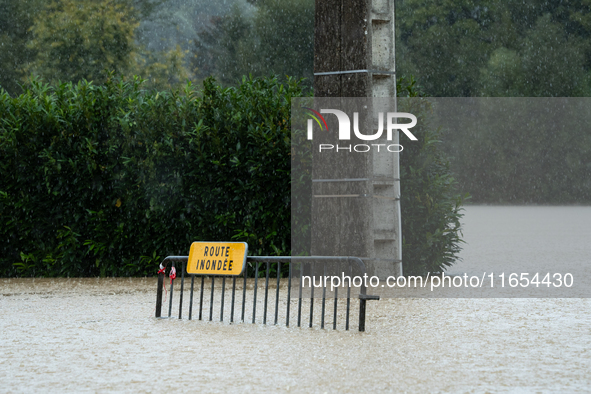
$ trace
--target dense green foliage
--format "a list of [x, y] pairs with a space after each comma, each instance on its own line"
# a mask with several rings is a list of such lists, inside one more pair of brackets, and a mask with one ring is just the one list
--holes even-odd
[[431, 107], [428, 101], [420, 97], [421, 93], [412, 77], [408, 79], [400, 78], [397, 84], [397, 93], [399, 97], [399, 110], [415, 114], [419, 120], [417, 126], [413, 128], [413, 133], [418, 139], [417, 143], [406, 144], [400, 156], [402, 238], [403, 271], [405, 275], [424, 275], [428, 272], [442, 272], [454, 263], [461, 248], [462, 239], [460, 220], [462, 216], [462, 205], [468, 196], [457, 193], [457, 183], [451, 173], [449, 159], [442, 148], [440, 131], [427, 122]]
[[455, 0], [451, 1], [429, 0], [399, 0], [397, 4], [397, 59], [398, 71], [406, 75], [415, 75], [422, 84], [428, 96], [442, 97], [489, 96], [589, 96], [591, 87], [589, 83], [591, 68], [591, 2], [587, 0], [554, 1], [544, 0]]
[[162, 0], [147, 1], [131, 0], [58, 0], [47, 2], [36, 0], [17, 1], [13, 0], [0, 0], [0, 86], [13, 96], [23, 92], [19, 86], [24, 83], [31, 74], [53, 82], [66, 81], [75, 83], [84, 79], [100, 83], [105, 81], [105, 69], [117, 71], [121, 75], [140, 75], [147, 80], [147, 86], [165, 89], [185, 83], [189, 75], [184, 65], [185, 52], [177, 45], [162, 51], [150, 51], [138, 41], [138, 29], [141, 21], [148, 17]]
[[236, 5], [228, 15], [213, 18], [211, 26], [202, 31], [195, 43], [194, 67], [198, 76], [216, 75], [223, 83], [232, 84], [246, 74], [261, 75], [277, 74], [283, 78], [287, 75], [307, 78], [311, 81], [313, 67], [314, 1], [310, 0], [248, 0], [255, 8], [252, 16]]
[[[591, 89], [591, 0], [552, 1], [548, 0], [396, 0], [396, 62], [399, 75], [414, 75], [421, 83], [426, 95], [433, 97], [505, 96], [590, 96]], [[198, 75], [217, 75], [226, 83], [233, 83], [245, 74], [266, 75], [271, 73], [301, 77], [310, 77], [313, 66], [313, 42], [314, 2], [309, 0], [249, 0], [253, 7], [235, 7], [233, 12], [214, 18], [211, 25], [201, 32], [195, 42], [194, 57]]]
[[143, 90], [139, 78], [126, 82], [111, 75], [103, 86], [85, 82], [52, 86], [34, 80], [23, 95], [13, 98], [4, 92], [0, 97], [0, 236], [4, 241], [0, 246], [0, 276], [113, 276], [154, 274], [159, 259], [165, 255], [186, 254], [191, 241], [229, 239], [248, 241], [251, 254], [289, 254], [289, 197], [290, 97], [302, 94], [297, 81], [280, 86], [275, 79], [244, 80], [238, 87], [223, 89], [210, 79], [206, 81], [199, 97], [189, 84], [183, 91], [152, 93]]
[[62, 0], [48, 4], [45, 16], [36, 19], [32, 27], [34, 38], [28, 45], [32, 48], [38, 48], [38, 55], [29, 68], [33, 73], [49, 77], [53, 80], [72, 81], [91, 80], [97, 83], [102, 82], [105, 68], [124, 74], [131, 69], [136, 47], [134, 41], [134, 32], [139, 23], [134, 14], [124, 5], [113, 0], [99, 1]]
[[21, 90], [18, 85], [26, 76], [25, 69], [35, 56], [35, 50], [26, 45], [32, 39], [33, 35], [30, 30], [33, 24], [36, 11], [42, 4], [42, 0], [0, 0], [0, 86], [10, 92], [17, 92]]
[[[175, 0], [99, 0], [56, 0], [49, 2], [34, 0], [0, 0], [0, 85], [14, 95], [20, 91], [17, 84], [23, 82], [31, 71], [45, 78], [76, 82], [81, 78], [90, 78], [98, 83], [103, 68], [116, 69], [143, 76], [159, 88], [174, 86], [188, 77], [197, 80], [214, 75], [225, 84], [235, 84], [244, 74], [311, 77], [313, 65], [314, 2], [310, 0], [229, 0], [225, 7], [199, 1], [186, 3]], [[439, 97], [492, 96], [588, 96], [591, 88], [591, 0], [552, 1], [548, 0], [398, 0], [396, 4], [397, 71], [402, 75], [413, 75], [421, 82], [426, 95]], [[159, 37], [164, 28], [166, 38]]]

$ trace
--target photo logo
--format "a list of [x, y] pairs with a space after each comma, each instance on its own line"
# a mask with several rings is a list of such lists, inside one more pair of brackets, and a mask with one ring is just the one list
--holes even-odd
[[[317, 122], [321, 129], [322, 130], [324, 129], [323, 128], [322, 124], [326, 127], [326, 131], [328, 131], [328, 127], [324, 118], [320, 113], [311, 108], [307, 107], [301, 107], [307, 110], [307, 111], [311, 113], [309, 115]], [[312, 139], [311, 136], [311, 127], [312, 129], [311, 123], [312, 119], [308, 119], [308, 139]], [[320, 121], [319, 118], [322, 120], [322, 123]]]
[[[400, 112], [387, 112], [385, 116], [386, 120], [384, 123], [384, 112], [378, 112], [378, 130], [373, 134], [362, 134], [359, 129], [359, 112], [353, 112], [353, 134], [359, 139], [365, 141], [374, 141], [382, 137], [385, 129], [386, 133], [386, 138], [389, 142], [393, 140], [394, 130], [400, 130], [412, 141], [417, 141], [417, 138], [408, 130], [417, 125], [417, 118], [413, 114]], [[307, 110], [312, 119], [308, 119], [307, 126], [307, 139], [312, 141], [313, 137], [314, 120], [319, 125], [320, 129], [328, 131], [327, 123], [322, 114], [332, 114], [336, 116], [339, 124], [338, 133], [338, 139], [341, 141], [351, 140], [351, 122], [349, 117], [345, 112], [335, 109], [320, 109], [320, 112], [308, 107], [301, 107]], [[352, 146], [342, 147], [336, 144], [336, 151], [345, 150], [359, 152], [367, 152], [371, 150], [371, 146], [376, 146], [379, 152], [381, 146], [385, 147], [390, 152], [401, 152], [404, 148], [399, 144], [393, 144], [389, 145], [383, 144], [360, 144]], [[320, 144], [320, 153], [324, 150], [334, 150], [335, 146], [331, 144]], [[399, 119], [410, 119], [410, 123], [394, 123]]]

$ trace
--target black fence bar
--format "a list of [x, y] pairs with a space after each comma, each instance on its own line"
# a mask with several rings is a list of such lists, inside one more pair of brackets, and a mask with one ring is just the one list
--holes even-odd
[[264, 308], [264, 313], [263, 324], [266, 324], [267, 314], [268, 296], [269, 280], [270, 268], [270, 264], [268, 261], [266, 264], [266, 276], [265, 287]]
[[335, 287], [334, 300], [334, 307], [333, 326], [333, 330], [336, 330], [337, 322], [337, 310], [338, 292], [338, 287]]
[[246, 297], [247, 277], [247, 270], [245, 266], [244, 271], [244, 277], [243, 288], [242, 307], [242, 312], [241, 321], [244, 322], [245, 320], [245, 305]]
[[172, 314], [172, 310], [173, 292], [173, 287], [174, 279], [171, 278], [170, 280], [169, 299], [169, 306], [168, 317], [170, 318]]
[[162, 272], [158, 273], [157, 292], [156, 305], [155, 312], [155, 316], [156, 318], [160, 318], [161, 316], [162, 302], [162, 295], [164, 286], [163, 286], [165, 274]]
[[[246, 259], [255, 264], [255, 273], [252, 322], [256, 323], [256, 317], [259, 267], [261, 263], [265, 263], [265, 292], [263, 318], [263, 324], [267, 324], [269, 282], [271, 263], [276, 263], [277, 274], [276, 281], [274, 325], [278, 324], [279, 318], [279, 301], [281, 282], [281, 267], [284, 262], [289, 264], [289, 273], [287, 293], [286, 318], [286, 327], [290, 322], [291, 294], [292, 276], [294, 272], [292, 265], [294, 260], [298, 261], [299, 275], [298, 324], [301, 328], [304, 270], [311, 273], [310, 296], [309, 327], [313, 327], [314, 311], [314, 296], [315, 288], [314, 283], [315, 271], [318, 262], [323, 265], [323, 275], [320, 279], [322, 284], [322, 300], [320, 329], [324, 329], [326, 324], [326, 302], [327, 284], [325, 280], [327, 272], [327, 265], [332, 261], [346, 261], [350, 277], [353, 277], [353, 264], [358, 263], [361, 273], [366, 274], [365, 266], [359, 258], [353, 257], [314, 256], [310, 257], [291, 257], [255, 256]], [[158, 278], [158, 283], [155, 316], [161, 318], [162, 301], [165, 282], [166, 270], [171, 271], [175, 266], [175, 261], [187, 262], [188, 256], [168, 256], [162, 263]], [[358, 297], [359, 301], [359, 331], [365, 331], [367, 300], [379, 300], [378, 296], [367, 295], [367, 289], [362, 281]], [[184, 280], [186, 265], [179, 265], [181, 277], [178, 318], [182, 320], [184, 289]], [[345, 329], [349, 331], [350, 321], [351, 293], [352, 284], [350, 280], [347, 285], [347, 296]], [[338, 319], [338, 288], [335, 288], [333, 302], [333, 329], [336, 330]], [[242, 313], [241, 318], [244, 323], [245, 315], [247, 275], [245, 268], [243, 279]], [[222, 285], [220, 319], [223, 323], [224, 316], [226, 277], [222, 275]], [[234, 314], [236, 286], [236, 277], [233, 277], [231, 302], [230, 323], [234, 322]], [[213, 321], [213, 308], [215, 288], [215, 276], [211, 276], [211, 288], [209, 321]], [[201, 282], [199, 308], [199, 319], [202, 320], [205, 275], [201, 275]], [[193, 316], [193, 303], [195, 274], [191, 274], [191, 289], [189, 311], [189, 321]], [[172, 308], [175, 279], [170, 279], [170, 286], [168, 318], [172, 317]], [[170, 268], [166, 265], [170, 262]]]
[[224, 305], [225, 291], [225, 284], [226, 278], [224, 275], [222, 278], [222, 286], [221, 301], [220, 318], [220, 322], [223, 322]]
[[359, 331], [365, 331], [365, 324], [366, 304], [366, 300], [363, 296], [367, 295], [366, 294], [366, 288], [364, 283], [363, 283], [360, 290], [359, 299]]
[[200, 301], [199, 308], [199, 320], [202, 320], [202, 309], [203, 305], [204, 289], [204, 282], [205, 278], [203, 275], [201, 278]]
[[287, 297], [286, 318], [286, 327], [289, 327], [290, 307], [291, 298], [291, 291], [292, 265], [294, 264], [289, 264], [289, 275], [288, 282]]
[[326, 291], [326, 264], [324, 265], [323, 280], [323, 287], [322, 306], [321, 326], [321, 329], [324, 329], [325, 317], [325, 311]]
[[[314, 283], [311, 283], [310, 308], [310, 312], [309, 327], [311, 328], [313, 325], [313, 315], [314, 295]], [[314, 263], [311, 263], [312, 282], [313, 282], [314, 270]]]
[[184, 275], [185, 267], [183, 266], [184, 267], [180, 267], [181, 271], [181, 286], [180, 291], [179, 310], [179, 319], [182, 319], [182, 309], [183, 301], [184, 281]]
[[[350, 297], [351, 287], [351, 283], [350, 281], [348, 286], [347, 293], [347, 298], [346, 317], [346, 328], [345, 328], [348, 332], [349, 328], [350, 308]], [[349, 274], [349, 276], [352, 276], [352, 267], [350, 263], [351, 262], [348, 262]]]
[[215, 276], [212, 276], [211, 287], [210, 305], [209, 320], [210, 321], [212, 321], [213, 313], [213, 309], [214, 293], [214, 289], [215, 285], [214, 280], [215, 282]]
[[193, 319], [192, 318], [193, 301], [194, 287], [194, 283], [195, 275], [191, 275], [191, 292], [190, 297], [189, 316], [189, 320]]
[[231, 311], [231, 315], [230, 320], [231, 324], [233, 322], [234, 314], [235, 293], [236, 287], [236, 278], [234, 275], [233, 279], [232, 292]]
[[277, 285], [276, 289], [275, 310], [275, 314], [274, 325], [277, 325], [278, 321], [278, 312], [279, 292], [280, 285], [281, 267], [281, 262], [277, 262]]
[[302, 300], [302, 296], [303, 282], [302, 284], [303, 278], [303, 274], [304, 264], [300, 262], [300, 273], [299, 290], [298, 311], [298, 320], [297, 327], [301, 327], [301, 318]]
[[255, 261], [255, 280], [254, 291], [253, 310], [252, 322], [253, 324], [255, 323], [256, 313], [256, 302], [258, 286], [258, 271], [259, 263]]

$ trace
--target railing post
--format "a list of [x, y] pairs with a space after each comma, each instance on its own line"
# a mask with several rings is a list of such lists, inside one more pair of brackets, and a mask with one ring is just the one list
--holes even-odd
[[155, 312], [155, 316], [156, 318], [160, 318], [161, 316], [162, 300], [162, 295], [164, 284], [164, 276], [165, 276], [163, 272], [162, 272], [158, 274], [157, 293], [156, 305]]
[[365, 331], [365, 327], [366, 305], [366, 300], [364, 296], [366, 295], [366, 288], [364, 283], [361, 287], [359, 297], [360, 302], [359, 317], [359, 329], [360, 333]]
[[360, 303], [359, 320], [359, 331], [364, 333], [365, 329], [365, 325], [366, 305], [366, 300], [364, 299], [360, 299]]
[[359, 295], [360, 303], [359, 324], [359, 331], [365, 331], [365, 325], [366, 305], [366, 301], [369, 300], [379, 300], [380, 298], [379, 296], [375, 295], [367, 295], [364, 290], [364, 292], [360, 293]]

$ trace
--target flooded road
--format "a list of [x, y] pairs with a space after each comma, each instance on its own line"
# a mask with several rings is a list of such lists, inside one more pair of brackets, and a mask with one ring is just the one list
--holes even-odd
[[[388, 299], [368, 303], [367, 332], [363, 333], [241, 323], [235, 324], [154, 318], [156, 279], [0, 279], [0, 392], [246, 392], [444, 392], [591, 392], [591, 303], [589, 299], [501, 299]], [[538, 246], [556, 237], [535, 224], [537, 232], [520, 234], [521, 242], [514, 242], [515, 234], [502, 229], [508, 225], [514, 228], [525, 219], [515, 207], [467, 207], [466, 217], [464, 261], [455, 268], [460, 271], [469, 266], [471, 259], [493, 263], [498, 256], [491, 244], [514, 245], [514, 253], [504, 249], [503, 253], [519, 259], [535, 258], [539, 253]], [[586, 207], [539, 207], [534, 216], [556, 221], [553, 228], [569, 239], [589, 229], [573, 224], [574, 217], [591, 224], [591, 209]], [[589, 242], [576, 239], [559, 251], [563, 259], [579, 259]], [[500, 224], [490, 223], [491, 217], [497, 217]]]

